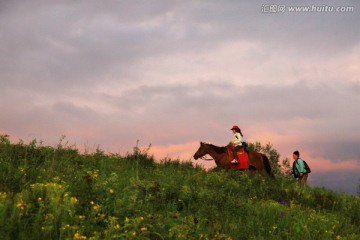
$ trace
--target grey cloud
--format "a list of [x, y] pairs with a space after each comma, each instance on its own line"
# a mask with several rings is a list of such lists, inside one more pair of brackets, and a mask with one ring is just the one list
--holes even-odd
[[79, 123], [90, 121], [99, 116], [99, 113], [95, 111], [97, 110], [95, 109], [91, 109], [90, 107], [86, 106], [82, 106], [82, 107], [74, 105], [73, 103], [67, 102], [57, 102], [52, 106], [50, 110], [51, 112], [56, 114], [59, 118], [64, 119], [68, 121], [75, 121]]
[[[319, 149], [313, 155], [334, 161], [360, 158], [357, 150], [359, 127], [358, 123], [360, 96], [360, 83], [349, 83], [349, 79], [332, 79], [321, 66], [335, 66], [328, 59], [345, 61], [343, 56], [350, 56], [359, 42], [360, 31], [358, 27], [360, 6], [358, 1], [341, 1], [341, 5], [355, 6], [355, 13], [290, 13], [266, 14], [261, 12], [262, 5], [268, 2], [240, 1], [94, 1], [46, 1], [38, 0], [16, 1], [0, 1], [0, 110], [1, 128], [12, 132], [19, 136], [29, 133], [48, 139], [55, 135], [56, 139], [63, 134], [71, 134], [71, 130], [80, 132], [80, 136], [69, 136], [81, 143], [92, 137], [92, 142], [107, 146], [116, 143], [125, 147], [136, 143], [136, 139], [160, 145], [202, 140], [228, 141], [223, 129], [237, 121], [248, 125], [267, 126], [276, 132], [289, 134], [289, 122], [298, 119], [311, 120], [312, 126], [304, 124], [299, 141], [308, 141], [307, 149]], [[241, 58], [232, 60], [235, 67], [226, 68], [227, 58], [222, 66], [215, 66], [225, 56], [222, 51], [231, 43], [244, 43], [252, 45]], [[298, 5], [340, 5], [339, 1], [280, 1], [275, 4]], [[184, 57], [193, 60], [194, 67], [182, 69], [187, 59], [180, 61]], [[238, 68], [249, 68], [256, 74], [234, 70], [239, 59]], [[210, 67], [231, 69], [228, 77], [226, 70], [207, 71]], [[187, 69], [194, 71], [184, 77], [191, 77], [179, 83]], [[332, 136], [336, 140], [340, 135], [341, 143], [329, 143]], [[271, 83], [269, 79], [276, 81], [278, 75], [285, 83]], [[157, 69], [153, 69], [158, 60], [162, 62]], [[213, 60], [208, 58], [220, 58], [213, 62], [202, 62]], [[314, 64], [314, 72], [307, 71]], [[106, 92], [112, 86], [116, 86], [113, 91]], [[317, 75], [318, 68], [325, 73]], [[245, 76], [244, 84], [238, 80]], [[245, 52], [235, 49], [240, 54]]]
[[355, 116], [359, 113], [356, 104], [351, 103], [360, 102], [360, 98], [356, 93], [350, 94], [353, 85], [334, 88], [325, 84], [314, 86], [305, 82], [299, 82], [293, 85], [279, 86], [249, 86], [239, 87], [233, 84], [225, 82], [213, 83], [209, 82], [205, 83], [200, 83], [189, 85], [154, 85], [156, 86], [144, 85], [128, 90], [117, 96], [104, 95], [103, 98], [110, 104], [118, 106], [121, 109], [139, 109], [144, 108], [155, 111], [162, 108], [169, 110], [173, 108], [184, 111], [194, 110], [205, 113], [214, 110], [230, 112], [233, 107], [237, 106], [247, 111], [249, 118], [259, 119], [263, 118], [275, 120], [279, 119], [298, 118], [320, 119], [337, 117], [340, 113]]
[[337, 138], [335, 138], [335, 141], [322, 141], [322, 139], [316, 139], [307, 146], [311, 153], [312, 157], [319, 157], [326, 158], [330, 160], [335, 162], [339, 162], [347, 160], [357, 160], [360, 164], [360, 151], [359, 147], [360, 143], [360, 139], [348, 140], [342, 140], [341, 135]]
[[[230, 92], [233, 85], [224, 83], [211, 83], [207, 82], [198, 84], [190, 85], [175, 84], [171, 85], [154, 85], [156, 86], [144, 85], [128, 90], [117, 96], [104, 95], [104, 99], [113, 105], [118, 106], [119, 110], [127, 109], [126, 110], [140, 111], [144, 108], [148, 110], [144, 113], [152, 112], [157, 113], [160, 111], [173, 112], [170, 114], [177, 117], [187, 112], [207, 113], [210, 110], [217, 109], [221, 109], [222, 104], [224, 104], [224, 99], [228, 98], [226, 94], [222, 94], [229, 88]], [[229, 98], [236, 95], [230, 93]], [[220, 91], [221, 95], [218, 94]]]
[[[14, 8], [8, 7], [2, 19], [1, 30], [2, 55], [7, 57], [2, 59], [1, 63], [2, 69], [2, 79], [8, 79], [12, 85], [27, 85], [31, 81], [40, 84], [44, 82], [51, 86], [71, 85], [75, 83], [91, 85], [96, 79], [106, 76], [105, 72], [113, 68], [118, 68], [116, 73], [121, 75], [131, 63], [137, 51], [144, 52], [147, 40], [157, 37], [145, 29], [140, 29], [136, 26], [126, 26], [127, 21], [119, 22], [116, 18], [120, 13], [113, 9], [110, 11], [111, 5], [101, 14], [102, 9], [90, 4], [93, 8], [79, 6], [74, 10], [71, 5], [48, 3], [33, 1], [29, 1], [27, 6], [18, 6]], [[122, 12], [128, 12], [130, 7], [137, 9], [135, 5], [119, 7]], [[30, 8], [31, 3], [38, 3], [37, 8]], [[139, 14], [143, 13], [140, 9]]]
[[360, 179], [359, 176], [358, 171], [339, 171], [335, 170], [331, 172], [315, 172], [310, 174], [309, 179], [310, 186], [317, 187], [324, 187], [330, 189], [334, 191], [357, 195], [360, 189], [358, 189]]
[[[147, 130], [150, 137], [149, 141], [161, 144], [174, 140], [171, 134], [158, 137], [157, 133], [163, 130], [173, 132], [174, 128], [183, 129], [177, 133], [176, 141], [183, 142], [189, 139], [189, 132], [193, 133], [190, 137], [197, 141], [197, 136], [205, 136], [202, 132], [214, 123], [225, 126], [231, 118], [253, 125], [267, 124], [277, 131], [282, 131], [283, 124], [294, 119], [300, 118], [329, 123], [317, 126], [317, 129], [304, 129], [303, 134], [312, 139], [307, 147], [319, 149], [315, 154], [320, 154], [335, 161], [360, 158], [355, 147], [359, 140], [354, 139], [354, 142], [329, 144], [323, 138], [322, 134], [327, 132], [329, 128], [334, 128], [335, 139], [342, 134], [360, 131], [355, 123], [348, 122], [348, 118], [339, 118], [339, 116], [356, 117], [360, 114], [355, 102], [360, 102], [356, 89], [357, 84], [335, 88], [330, 85], [314, 85], [304, 82], [299, 82], [293, 85], [275, 86], [249, 86], [240, 87], [226, 81], [212, 82], [196, 82], [187, 85], [177, 84], [149, 84], [124, 90], [117, 94], [109, 94], [97, 95], [91, 92], [79, 98], [91, 98], [106, 108], [113, 109], [111, 113], [103, 114], [91, 104], [83, 106], [73, 104], [63, 96], [59, 96], [59, 100], [54, 99], [55, 103], [52, 107], [45, 104], [43, 108], [30, 106], [38, 100], [31, 98], [30, 94], [17, 99], [18, 103], [25, 103], [25, 108], [12, 109], [8, 117], [3, 116], [3, 124], [10, 127], [14, 123], [13, 116], [20, 115], [15, 119], [22, 119], [16, 124], [26, 126], [28, 122], [39, 123], [51, 127], [82, 126], [83, 122], [105, 129], [104, 134], [117, 135], [117, 138], [130, 135], [141, 136], [141, 131]], [[207, 133], [205, 137], [212, 138], [224, 135], [219, 128]], [[107, 131], [109, 125], [117, 130]], [[312, 131], [316, 131], [319, 135], [313, 136]]]
[[[207, 123], [217, 122], [221, 125], [227, 123], [228, 119], [233, 117], [252, 124], [261, 124], [265, 123], [274, 128], [283, 127], [279, 122], [285, 123], [298, 118], [321, 122], [330, 121], [330, 125], [317, 126], [316, 132], [326, 133], [333, 122], [345, 126], [336, 130], [333, 134], [339, 134], [356, 130], [352, 124], [346, 125], [346, 119], [339, 119], [339, 115], [356, 116], [360, 114], [358, 108], [349, 102], [359, 101], [358, 95], [354, 94], [343, 95], [350, 91], [346, 88], [334, 88], [324, 85], [312, 86], [304, 82], [286, 86], [247, 86], [240, 88], [233, 84], [224, 82], [208, 82], [206, 83], [195, 83], [191, 85], [145, 85], [125, 91], [118, 95], [103, 95], [102, 100], [116, 109], [117, 114], [135, 121], [141, 121], [146, 119], [146, 123], [140, 124], [154, 129], [154, 135], [158, 126], [169, 131], [177, 124], [193, 130], [201, 127], [205, 118]], [[309, 129], [302, 132], [313, 138], [312, 131], [316, 129]], [[312, 143], [320, 147], [322, 139], [314, 139]], [[331, 146], [323, 145], [324, 150]], [[348, 154], [344, 159], [353, 157]]]
[[[15, 1], [6, 4], [1, 16], [1, 55], [8, 56], [0, 61], [1, 73], [0, 77], [9, 81], [8, 86], [23, 86], [34, 90], [39, 89], [56, 91], [59, 86], [77, 86], [86, 85], [91, 86], [108, 81], [125, 81], [134, 71], [138, 62], [145, 58], [153, 57], [160, 54], [167, 55], [177, 52], [192, 51], [207, 51], [224, 42], [242, 39], [253, 41], [262, 41], [263, 39], [275, 49], [292, 48], [305, 54], [314, 53], [327, 56], [354, 45], [360, 33], [354, 25], [360, 19], [358, 14], [327, 15], [315, 14], [284, 14], [268, 15], [261, 13], [261, 5], [231, 1], [225, 2], [209, 1], [205, 2], [163, 1], [150, 2], [146, 1], [111, 1], [100, 4], [96, 1], [67, 1], [60, 3], [37, 1], [28, 1], [24, 4]], [[303, 21], [309, 17], [313, 21]]]
[[321, 85], [313, 86], [311, 84], [302, 81], [292, 85], [285, 86], [263, 87], [250, 87], [244, 95], [244, 99], [253, 98], [252, 107], [254, 108], [258, 107], [257, 113], [261, 112], [269, 118], [275, 120], [281, 118], [298, 118], [296, 117], [315, 119], [319, 118], [336, 117], [341, 114], [354, 114], [358, 111], [355, 105], [349, 104], [350, 103], [360, 102], [359, 96], [355, 94], [351, 95], [350, 94], [344, 95], [344, 91], [349, 91], [349, 87], [341, 87], [337, 89], [325, 83]]

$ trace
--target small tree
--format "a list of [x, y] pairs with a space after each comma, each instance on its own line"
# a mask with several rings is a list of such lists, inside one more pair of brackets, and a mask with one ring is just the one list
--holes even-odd
[[282, 161], [282, 165], [279, 165], [279, 161], [280, 155], [277, 150], [273, 148], [273, 146], [270, 142], [268, 143], [264, 146], [259, 142], [254, 142], [256, 143], [249, 143], [249, 150], [253, 150], [267, 155], [269, 159], [273, 173], [278, 175], [279, 174], [283, 174], [282, 169], [283, 164], [286, 159]]
[[281, 169], [283, 174], [289, 175], [285, 173], [288, 173], [291, 169], [292, 171], [292, 166], [289, 158], [286, 158], [282, 160]]

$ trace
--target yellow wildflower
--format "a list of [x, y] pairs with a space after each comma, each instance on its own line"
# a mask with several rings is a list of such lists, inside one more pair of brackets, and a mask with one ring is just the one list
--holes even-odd
[[77, 232], [77, 233], [74, 234], [74, 239], [87, 239], [86, 236], [83, 236]]
[[78, 202], [78, 199], [75, 197], [71, 197], [70, 200], [73, 204], [74, 203]]
[[0, 192], [0, 198], [5, 199], [6, 199], [7, 195], [6, 192]]

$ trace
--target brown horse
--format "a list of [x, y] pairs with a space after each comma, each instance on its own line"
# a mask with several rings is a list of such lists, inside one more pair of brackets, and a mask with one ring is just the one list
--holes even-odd
[[[195, 160], [201, 158], [207, 154], [211, 156], [214, 159], [217, 166], [227, 170], [231, 169], [231, 165], [227, 146], [221, 147], [206, 143], [200, 141], [200, 146], [196, 153], [193, 156]], [[251, 151], [248, 153], [249, 165], [249, 170], [254, 174], [256, 169], [262, 176], [264, 168], [269, 176], [274, 177], [274, 176], [271, 170], [270, 162], [266, 155], [255, 151]]]

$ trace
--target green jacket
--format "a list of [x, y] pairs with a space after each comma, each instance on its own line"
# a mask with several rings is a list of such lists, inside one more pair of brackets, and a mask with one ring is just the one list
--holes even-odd
[[307, 173], [305, 167], [303, 160], [300, 158], [299, 158], [293, 162], [293, 173], [295, 178], [296, 178], [300, 177], [300, 173]]

